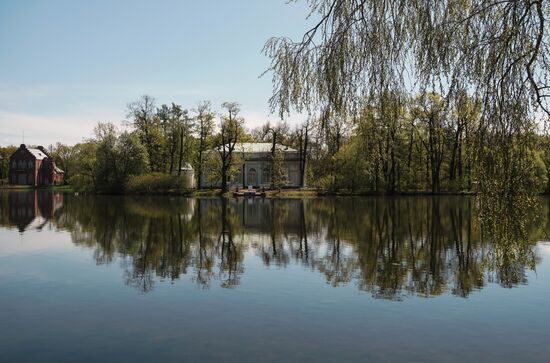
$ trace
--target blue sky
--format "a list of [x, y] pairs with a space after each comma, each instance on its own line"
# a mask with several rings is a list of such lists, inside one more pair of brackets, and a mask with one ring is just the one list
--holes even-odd
[[147, 1], [125, 0], [78, 1], [72, 0], [31, 1], [23, 0], [0, 0], [0, 145], [21, 143], [23, 131], [26, 143], [47, 145], [56, 142], [74, 143], [89, 135], [97, 121], [109, 121], [119, 125], [125, 117], [126, 104], [146, 93], [156, 98], [158, 104], [175, 102], [192, 109], [200, 100], [210, 99], [217, 110], [223, 101], [239, 101], [248, 127], [254, 127], [268, 119], [277, 120], [276, 115], [269, 115], [268, 99], [271, 94], [271, 74], [258, 78], [270, 61], [260, 53], [264, 43], [271, 36], [289, 36], [295, 39], [301, 36], [314, 19], [306, 20], [308, 10], [304, 0], [287, 4], [287, 0], [167, 0]]

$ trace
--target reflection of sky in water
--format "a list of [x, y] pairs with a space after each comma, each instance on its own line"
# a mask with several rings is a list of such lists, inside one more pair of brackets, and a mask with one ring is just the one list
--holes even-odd
[[546, 255], [550, 254], [550, 241], [540, 241], [537, 245], [538, 250], [543, 254]]
[[[474, 291], [465, 298], [456, 297], [448, 291], [432, 298], [405, 296], [400, 302], [372, 298], [373, 293], [358, 289], [356, 279], [333, 288], [320, 271], [291, 257], [285, 264], [266, 265], [261, 257], [261, 247], [270, 247], [270, 237], [256, 230], [245, 237], [250, 246], [243, 254], [243, 269], [238, 286], [226, 290], [215, 278], [206, 287], [195, 282], [195, 269], [191, 266], [176, 280], [156, 277], [154, 290], [145, 294], [125, 285], [124, 269], [133, 268], [131, 256], [118, 255], [111, 263], [97, 264], [95, 247], [74, 244], [68, 231], [59, 231], [49, 221], [41, 230], [31, 229], [21, 234], [14, 228], [0, 227], [0, 361], [171, 361], [175, 360], [255, 362], [262, 361], [362, 361], [534, 362], [545, 361], [550, 355], [550, 242], [539, 242], [536, 247], [539, 258], [535, 270], [525, 269], [527, 283], [504, 289], [497, 283], [486, 282], [481, 290]], [[330, 254], [330, 245], [323, 243], [314, 251], [317, 257]], [[340, 252], [342, 256], [351, 256], [354, 252], [352, 245], [344, 245]], [[241, 241], [238, 232], [234, 241]]]

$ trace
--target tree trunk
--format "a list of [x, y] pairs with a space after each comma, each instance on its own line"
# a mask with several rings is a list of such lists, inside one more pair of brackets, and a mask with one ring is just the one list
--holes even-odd
[[462, 132], [461, 128], [459, 125], [455, 134], [455, 138], [453, 146], [452, 154], [449, 169], [449, 178], [451, 181], [455, 179], [456, 165], [457, 154], [459, 149], [459, 144], [460, 136]]
[[300, 171], [300, 185], [302, 188], [305, 187], [305, 179], [306, 163], [307, 159], [308, 143], [308, 126], [305, 126], [305, 131], [303, 135], [303, 151], [301, 150]]
[[[199, 156], [198, 158], [199, 160], [197, 168], [197, 185], [196, 183], [197, 188], [201, 189], [201, 184], [203, 169], [202, 171], [203, 153], [202, 146], [200, 146], [199, 151]], [[202, 145], [202, 140], [201, 143]]]
[[227, 192], [227, 168], [225, 164], [225, 161], [223, 161], [221, 177], [222, 181], [221, 179], [222, 184], [221, 189], [222, 194]]
[[271, 157], [271, 161], [272, 163], [270, 172], [271, 184], [271, 189], [275, 189], [275, 166], [274, 164], [275, 158], [277, 133], [276, 132], [272, 130], [272, 140]]
[[171, 138], [170, 153], [170, 174], [174, 173], [173, 172], [175, 151], [176, 151], [176, 144], [175, 139], [173, 133]]
[[184, 141], [184, 139], [183, 130], [180, 130], [180, 146], [179, 155], [178, 170], [178, 174], [177, 172], [178, 178], [181, 174], [181, 171], [183, 159]]

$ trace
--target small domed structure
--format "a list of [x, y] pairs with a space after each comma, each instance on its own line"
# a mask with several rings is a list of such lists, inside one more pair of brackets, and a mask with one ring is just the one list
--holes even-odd
[[[194, 170], [192, 166], [188, 163], [184, 163], [186, 164], [183, 164], [180, 170], [179, 176], [184, 179], [185, 183], [185, 185], [189, 188], [195, 188], [195, 181]], [[178, 175], [178, 171], [174, 169], [173, 174], [174, 175]]]

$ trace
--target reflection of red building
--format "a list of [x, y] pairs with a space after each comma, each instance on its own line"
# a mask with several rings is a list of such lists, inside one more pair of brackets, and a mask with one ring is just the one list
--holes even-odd
[[31, 192], [13, 192], [8, 194], [9, 224], [17, 226], [20, 232], [31, 229], [41, 229], [48, 220], [52, 218], [56, 210], [61, 207], [63, 200], [63, 193], [54, 193], [47, 191], [33, 191]]
[[62, 184], [64, 180], [64, 172], [57, 167], [54, 160], [42, 146], [35, 148], [27, 148], [25, 144], [21, 144], [21, 146], [11, 155], [9, 163], [9, 181], [11, 184], [26, 185], [55, 185]]

